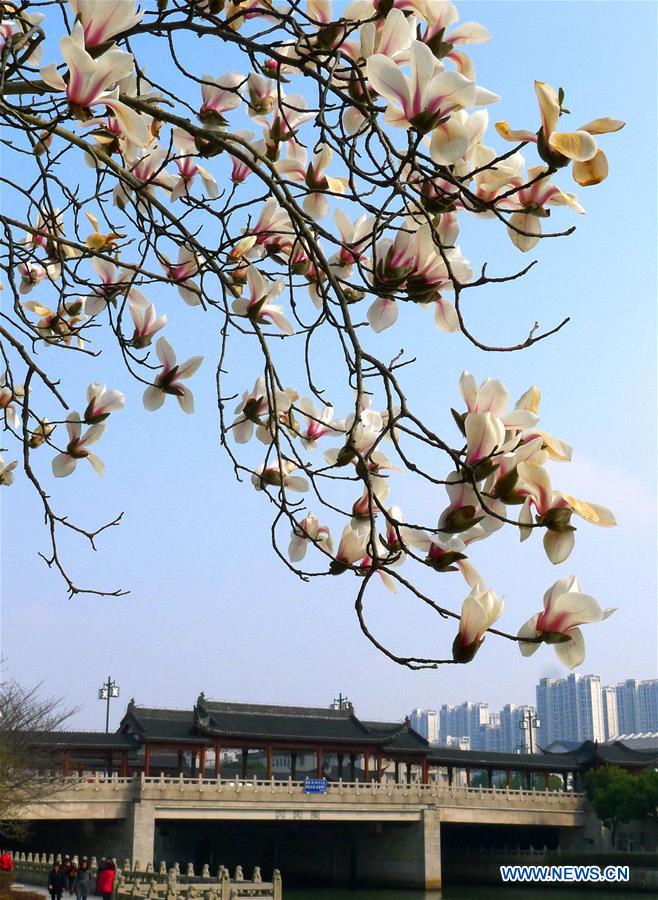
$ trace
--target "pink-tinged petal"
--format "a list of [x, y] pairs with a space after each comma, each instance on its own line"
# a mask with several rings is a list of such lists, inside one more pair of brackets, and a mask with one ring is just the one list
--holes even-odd
[[557, 586], [553, 588], [553, 599], [540, 617], [538, 624], [538, 629], [543, 632], [559, 632], [564, 633], [576, 626], [598, 622], [602, 617], [602, 611], [595, 598], [576, 590], [572, 590], [555, 596], [555, 590]]
[[568, 558], [572, 551], [575, 544], [575, 531], [560, 532], [548, 531], [544, 534], [543, 545], [548, 559], [555, 565], [562, 563]]
[[59, 478], [69, 476], [75, 469], [77, 464], [77, 460], [64, 453], [60, 453], [52, 461], [52, 467], [53, 475]]
[[176, 364], [176, 355], [173, 348], [167, 339], [163, 336], [161, 336], [156, 343], [156, 353], [165, 370], [171, 370]]
[[98, 423], [88, 428], [80, 442], [80, 446], [86, 447], [99, 441], [103, 434], [106, 427], [105, 423]]
[[281, 307], [268, 305], [263, 310], [263, 315], [266, 315], [272, 322], [283, 334], [290, 335], [295, 335], [295, 329], [293, 325], [281, 311]]
[[548, 141], [549, 146], [566, 157], [573, 160], [581, 162], [593, 159], [597, 152], [597, 146], [596, 142], [592, 136], [586, 132], [582, 131], [574, 132], [554, 132], [550, 137]]
[[87, 297], [85, 301], [85, 315], [94, 316], [102, 312], [107, 306], [107, 302], [105, 298], [96, 294], [94, 294]]
[[410, 108], [411, 100], [408, 83], [404, 75], [395, 62], [381, 54], [375, 54], [368, 59], [366, 65], [366, 72], [368, 81], [377, 92], [388, 100], [399, 103], [402, 108], [406, 113]]
[[518, 631], [517, 637], [521, 638], [518, 644], [519, 650], [523, 656], [528, 657], [535, 653], [539, 646], [539, 643], [528, 643], [526, 639], [537, 637], [536, 624], [540, 614], [536, 614], [525, 622]]
[[178, 283], [178, 293], [188, 306], [197, 306], [201, 304], [201, 298], [199, 290], [193, 282], [189, 281]]
[[309, 488], [309, 484], [307, 480], [300, 476], [287, 476], [285, 479], [285, 485], [287, 489], [298, 492], [306, 492]]
[[164, 392], [155, 386], [150, 386], [144, 391], [143, 398], [143, 404], [145, 409], [149, 411], [154, 411], [158, 409], [163, 405], [165, 398]]
[[465, 370], [460, 377], [460, 392], [469, 411], [476, 411], [478, 395], [478, 391], [477, 382], [474, 376], [469, 372]]
[[177, 379], [186, 379], [190, 377], [198, 370], [202, 363], [204, 358], [203, 356], [194, 356], [183, 363], [179, 366], [177, 374]]
[[105, 468], [104, 464], [101, 459], [92, 452], [88, 452], [86, 458], [92, 466], [95, 472], [101, 477], [103, 477]]
[[434, 302], [434, 320], [437, 327], [442, 331], [448, 333], [454, 333], [460, 329], [459, 320], [454, 304], [442, 297], [438, 297]]
[[81, 420], [79, 414], [76, 412], [72, 412], [67, 415], [66, 423], [66, 427], [70, 441], [75, 441], [79, 439], [81, 434]]
[[56, 64], [52, 63], [40, 69], [40, 76], [43, 81], [51, 87], [58, 91], [66, 91], [66, 83], [63, 78], [57, 70]]
[[451, 165], [458, 161], [467, 151], [469, 144], [469, 136], [465, 125], [458, 120], [456, 116], [452, 116], [432, 131], [430, 147], [430, 156], [438, 165]]
[[313, 192], [305, 196], [303, 203], [303, 208], [307, 215], [316, 221], [320, 220], [326, 216], [329, 210], [329, 205], [326, 197], [321, 192]]
[[487, 42], [492, 38], [487, 29], [479, 23], [469, 21], [463, 23], [450, 32], [446, 40], [453, 44], [470, 44]]
[[508, 228], [508, 234], [513, 244], [522, 252], [527, 252], [536, 246], [539, 241], [542, 232], [541, 219], [534, 215], [521, 212], [516, 212], [510, 218]]
[[595, 524], [601, 527], [613, 527], [617, 524], [613, 513], [607, 508], [596, 504], [583, 501], [566, 494], [561, 495], [575, 513], [590, 523]]
[[120, 127], [121, 132], [126, 139], [139, 147], [146, 147], [152, 139], [146, 117], [133, 110], [117, 99], [107, 99], [103, 98], [100, 102], [104, 102], [105, 107], [113, 111]]
[[527, 410], [513, 410], [502, 416], [502, 420], [507, 427], [523, 429], [529, 428], [535, 425], [539, 420], [539, 416]]
[[397, 321], [398, 315], [398, 306], [395, 300], [384, 298], [379, 298], [372, 303], [367, 312], [367, 318], [373, 330], [378, 333], [390, 327]]
[[194, 414], [194, 398], [190, 389], [185, 386], [179, 386], [176, 398], [182, 410], [187, 414]]
[[602, 182], [607, 177], [609, 170], [608, 160], [604, 152], [600, 148], [592, 159], [582, 162], [574, 162], [572, 173], [575, 181], [582, 186], [591, 186]]
[[554, 644], [554, 646], [557, 657], [564, 665], [571, 669], [581, 664], [585, 658], [585, 645], [584, 638], [580, 629], [576, 627], [570, 630], [569, 635], [571, 639], [567, 642]]
[[477, 396], [477, 412], [490, 412], [499, 417], [503, 415], [508, 403], [509, 397], [508, 393], [501, 381], [497, 379], [486, 379], [479, 388]]

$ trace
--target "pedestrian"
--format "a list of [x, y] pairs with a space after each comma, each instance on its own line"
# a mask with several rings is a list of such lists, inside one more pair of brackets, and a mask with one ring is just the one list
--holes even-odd
[[93, 881], [87, 858], [83, 857], [77, 871], [73, 886], [73, 890], [76, 896], [77, 900], [87, 900], [87, 897], [92, 894]]
[[59, 862], [55, 862], [48, 876], [48, 890], [50, 894], [51, 900], [61, 900], [63, 891], [67, 883], [67, 876]]
[[104, 900], [111, 900], [113, 892], [114, 883], [116, 875], [116, 867], [113, 859], [107, 859], [102, 862], [98, 873], [97, 884], [97, 893], [101, 894]]
[[69, 895], [71, 895], [75, 892], [73, 887], [78, 871], [78, 867], [76, 861], [77, 857], [74, 857], [70, 864], [70, 867], [67, 874]]
[[9, 851], [5, 850], [0, 857], [0, 893], [8, 894], [13, 880], [13, 859], [11, 854]]

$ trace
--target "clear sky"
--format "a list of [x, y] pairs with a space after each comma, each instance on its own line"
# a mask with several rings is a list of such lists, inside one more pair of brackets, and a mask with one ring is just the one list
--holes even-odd
[[[123, 510], [124, 522], [101, 539], [96, 555], [78, 542], [65, 542], [66, 554], [79, 583], [131, 589], [123, 598], [67, 597], [63, 583], [36, 556], [48, 546], [37, 501], [21, 478], [2, 492], [2, 646], [6, 673], [79, 707], [75, 727], [103, 727], [105, 713], [96, 699], [99, 684], [111, 673], [123, 691], [112, 721], [132, 695], [141, 704], [189, 706], [201, 690], [215, 698], [325, 705], [342, 690], [365, 718], [400, 718], [412, 708], [483, 699], [494, 706], [532, 701], [538, 677], [567, 675], [547, 646], [525, 661], [513, 646], [488, 639], [472, 665], [418, 673], [403, 670], [377, 653], [361, 635], [352, 609], [356, 583], [350, 575], [302, 584], [273, 557], [269, 542], [266, 501], [248, 485], [238, 485], [218, 444], [212, 358], [217, 329], [180, 336], [190, 311], [171, 297], [167, 310], [181, 359], [201, 349], [209, 359], [193, 380], [198, 412], [189, 418], [169, 402], [156, 415], [143, 412], [140, 390], [111, 358], [70, 377], [81, 389], [94, 377], [126, 392], [127, 408], [114, 416], [98, 450], [108, 467], [102, 483], [87, 465], [63, 482], [47, 481], [61, 508], [92, 526]], [[601, 674], [605, 683], [656, 676], [656, 162], [656, 8], [653, 2], [471, 2], [458, 4], [462, 19], [479, 21], [492, 31], [492, 43], [471, 49], [479, 83], [502, 96], [490, 115], [510, 120], [513, 127], [534, 127], [537, 119], [533, 79], [564, 86], [574, 126], [607, 114], [628, 121], [624, 131], [600, 139], [610, 160], [611, 176], [601, 186], [579, 190], [566, 171], [557, 183], [577, 192], [587, 211], [571, 239], [542, 242], [535, 252], [541, 263], [521, 284], [472, 293], [467, 314], [484, 339], [517, 341], [537, 319], [546, 327], [570, 314], [572, 322], [560, 334], [522, 354], [482, 354], [459, 335], [445, 335], [425, 326], [422, 315], [401, 313], [399, 327], [372, 339], [383, 358], [404, 346], [419, 357], [405, 382], [419, 412], [449, 429], [448, 407], [460, 404], [457, 381], [462, 369], [503, 380], [515, 399], [533, 382], [543, 390], [542, 425], [575, 446], [574, 463], [553, 470], [555, 483], [572, 494], [610, 506], [618, 516], [619, 528], [605, 531], [582, 523], [572, 557], [559, 568], [547, 562], [537, 536], [520, 546], [514, 533], [500, 534], [474, 550], [473, 561], [509, 604], [502, 624], [513, 630], [541, 605], [542, 592], [560, 575], [577, 574], [585, 591], [619, 610], [608, 622], [585, 628], [588, 656], [580, 672]], [[432, 655], [450, 644], [438, 623], [405, 598], [380, 591], [369, 605], [370, 621], [379, 635], [401, 652]], [[474, 264], [490, 259], [490, 271], [508, 272], [526, 261], [505, 238], [490, 244], [488, 223], [467, 223], [461, 248]], [[246, 358], [238, 363], [234, 385], [240, 391], [254, 382], [253, 369]], [[217, 76], [239, 64], [229, 54], [218, 70], [209, 59], [198, 67]], [[466, 592], [455, 580], [446, 583], [446, 599], [456, 606]], [[417, 497], [428, 513], [441, 507], [444, 498]], [[572, 225], [572, 216], [560, 214], [554, 224]]]

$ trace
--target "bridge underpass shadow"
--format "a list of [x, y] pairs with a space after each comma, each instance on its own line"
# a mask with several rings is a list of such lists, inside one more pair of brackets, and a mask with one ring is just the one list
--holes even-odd
[[441, 827], [441, 856], [443, 884], [500, 883], [499, 866], [506, 863], [528, 862], [527, 853], [530, 849], [540, 850], [544, 847], [553, 851], [558, 848], [560, 831], [558, 827], [543, 826], [485, 825], [462, 823], [443, 823]]
[[359, 886], [418, 886], [424, 874], [416, 846], [418, 842], [418, 829], [413, 823], [280, 821], [201, 821], [157, 820], [155, 838], [155, 861], [165, 860], [169, 867], [175, 862], [193, 861], [197, 872], [203, 864], [208, 863], [213, 876], [221, 864], [233, 871], [236, 865], [241, 865], [247, 876], [256, 864], [261, 868], [264, 877], [268, 877], [274, 867], [281, 870], [285, 884]]

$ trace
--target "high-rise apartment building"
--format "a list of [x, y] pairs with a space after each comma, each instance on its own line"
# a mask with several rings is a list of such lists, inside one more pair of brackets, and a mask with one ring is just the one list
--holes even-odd
[[437, 711], [435, 710], [417, 708], [411, 711], [410, 721], [411, 727], [418, 733], [427, 739], [430, 743], [434, 745], [438, 744], [439, 738], [439, 719]]
[[628, 679], [616, 686], [616, 692], [618, 723], [618, 734], [626, 734], [652, 732], [658, 730], [658, 679], [639, 681], [635, 679]]
[[[500, 745], [502, 752], [514, 752], [518, 750], [522, 752], [530, 752], [530, 737], [528, 729], [521, 729], [521, 723], [524, 718], [533, 720], [537, 717], [535, 706], [507, 704], [502, 709], [500, 715], [500, 728], [501, 732]], [[535, 740], [533, 736], [533, 750], [536, 751]]]
[[539, 745], [545, 747], [556, 740], [571, 741], [582, 741], [587, 740], [604, 741], [606, 737], [605, 730], [601, 680], [599, 675], [585, 676], [573, 673], [564, 679], [542, 678], [536, 688], [537, 708], [537, 715], [541, 723], [539, 731]]
[[614, 736], [620, 733], [618, 727], [617, 704], [617, 697], [615, 687], [605, 685], [602, 689], [602, 698], [605, 740], [609, 740]]
[[447, 736], [460, 737], [468, 737], [470, 741], [470, 747], [474, 750], [485, 750], [487, 741], [486, 731], [490, 718], [488, 703], [478, 703], [466, 702], [456, 706], [444, 705], [440, 708], [439, 719], [439, 736], [441, 744], [445, 744]]

